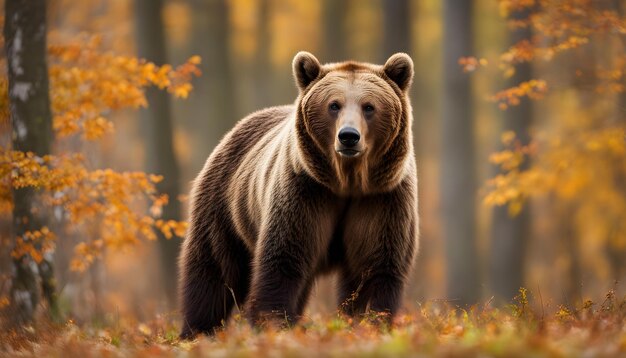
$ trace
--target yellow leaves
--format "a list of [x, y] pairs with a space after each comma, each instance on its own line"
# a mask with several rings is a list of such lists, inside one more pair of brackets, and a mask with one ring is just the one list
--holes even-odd
[[508, 207], [508, 214], [510, 217], [514, 217], [518, 215], [522, 210], [525, 203], [525, 200], [513, 200], [509, 202]]
[[8, 151], [0, 146], [0, 173], [3, 178], [9, 178], [9, 187], [20, 188], [29, 186], [46, 190], [53, 192], [75, 184], [78, 177], [76, 172], [77, 166], [81, 159], [78, 155], [73, 156], [61, 157], [48, 156], [40, 157], [30, 152]]
[[175, 71], [171, 72], [170, 79], [171, 77], [171, 84], [168, 88], [168, 92], [169, 92], [180, 98], [186, 98], [193, 87], [190, 82], [194, 76], [200, 76], [201, 72], [198, 66], [201, 62], [201, 58], [196, 55], [188, 59], [187, 62], [177, 67]]
[[156, 220], [155, 226], [162, 232], [164, 236], [168, 239], [172, 238], [173, 234], [179, 237], [184, 237], [187, 227], [187, 222], [181, 222], [173, 220], [166, 220], [168, 221], [160, 220]]
[[507, 146], [511, 145], [513, 141], [516, 137], [516, 135], [514, 131], [505, 131], [501, 136], [501, 142], [506, 146]]
[[[626, 177], [626, 140], [624, 128], [620, 127], [593, 128], [594, 123], [589, 123], [582, 127], [577, 126], [564, 137], [555, 135], [537, 134], [533, 143], [523, 147], [516, 141], [514, 133], [506, 132], [501, 137], [507, 148], [490, 156], [491, 162], [500, 166], [502, 173], [487, 181], [487, 192], [483, 200], [486, 205], [508, 205], [510, 214], [514, 215], [520, 212], [527, 198], [550, 194], [559, 200], [572, 201], [594, 214], [599, 208], [602, 212], [594, 222], [611, 221], [622, 222], [626, 208], [626, 198], [623, 194], [623, 184]], [[528, 168], [520, 167], [523, 161], [530, 161]]]
[[475, 57], [462, 57], [458, 60], [458, 64], [462, 67], [464, 72], [471, 72], [475, 71], [478, 67], [483, 66], [483, 67], [488, 65], [488, 61], [486, 59], [482, 58], [479, 59]]
[[168, 75], [172, 70], [171, 65], [165, 65], [160, 67], [154, 66], [152, 67], [154, 72], [152, 75], [147, 78], [160, 89], [164, 89], [172, 84]]
[[[142, 213], [142, 207], [160, 208], [167, 203], [167, 195], [157, 195], [155, 184], [162, 180], [161, 176], [137, 172], [116, 172], [110, 169], [88, 170], [80, 155], [38, 157], [32, 153], [5, 150], [0, 148], [0, 178], [10, 178], [0, 184], [0, 193], [9, 193], [9, 195], [0, 197], [6, 204], [11, 201], [10, 188], [32, 187], [41, 189], [42, 202], [62, 209], [70, 227], [76, 229], [89, 228], [89, 232], [97, 237], [88, 243], [84, 242], [76, 247], [72, 268], [79, 271], [87, 268], [100, 254], [105, 248], [114, 249], [125, 249], [136, 244], [141, 237], [150, 240], [156, 239], [154, 230], [159, 229], [168, 237], [184, 235], [186, 224], [173, 221], [159, 221], [158, 226], [153, 217]], [[17, 239], [17, 245], [13, 253], [14, 257], [30, 256], [37, 262], [41, 260], [43, 254], [53, 248], [54, 235], [45, 227], [37, 231], [29, 232]], [[152, 215], [157, 216], [161, 213], [153, 210]]]
[[147, 178], [151, 183], [156, 184], [162, 181], [163, 180], [163, 176], [159, 175], [151, 174], [149, 174]]
[[[485, 204], [490, 205], [501, 206], [512, 202], [520, 203], [524, 201], [526, 196], [522, 193], [520, 182], [523, 182], [523, 176], [521, 176], [519, 172], [511, 172], [498, 175], [490, 180], [487, 183], [491, 190], [485, 197], [483, 200]], [[518, 211], [514, 209], [513, 211]]]
[[523, 82], [514, 87], [503, 90], [489, 97], [490, 101], [498, 103], [500, 109], [505, 110], [510, 106], [516, 106], [520, 104], [521, 98], [526, 97], [533, 99], [541, 98], [547, 90], [547, 85], [546, 81], [534, 79], [529, 81]]
[[53, 128], [59, 137], [63, 137], [68, 136], [74, 134], [80, 130], [80, 127], [78, 121], [79, 116], [73, 111], [69, 111], [62, 116], [53, 116]]
[[[90, 169], [81, 154], [71, 153], [39, 157], [33, 153], [16, 151], [0, 147], [0, 213], [9, 214], [13, 207], [11, 190], [28, 187], [37, 189], [44, 205], [59, 209], [69, 231], [79, 232], [86, 240], [75, 246], [71, 269], [84, 272], [106, 249], [123, 250], [132, 247], [141, 239], [156, 240], [155, 230], [159, 230], [168, 238], [185, 235], [186, 223], [173, 221], [154, 220], [161, 215], [162, 207], [167, 204], [167, 196], [158, 194], [155, 186], [163, 177], [139, 172], [117, 172], [111, 169]], [[65, 45], [50, 45], [48, 49], [50, 89], [54, 131], [58, 139], [81, 133], [83, 140], [96, 140], [114, 132], [114, 125], [106, 116], [118, 109], [144, 107], [148, 105], [144, 92], [146, 88], [153, 86], [164, 89], [178, 97], [186, 98], [192, 89], [192, 78], [201, 74], [198, 66], [201, 62], [200, 56], [192, 56], [183, 64], [175, 68], [167, 64], [160, 66], [142, 59], [112, 54], [101, 49], [101, 36], [91, 36]], [[53, 250], [56, 237], [46, 226], [15, 238], [16, 244], [12, 252], [14, 258], [29, 256], [36, 262], [40, 262], [46, 252]], [[4, 124], [8, 120], [7, 83], [6, 76], [0, 79], [0, 118]], [[144, 213], [148, 207], [150, 214]]]
[[83, 130], [85, 139], [94, 140], [113, 132], [113, 124], [105, 117], [111, 110], [146, 107], [147, 103], [144, 92], [147, 87], [154, 86], [164, 89], [178, 97], [186, 98], [192, 89], [191, 80], [200, 74], [198, 67], [201, 58], [193, 56], [185, 63], [175, 69], [167, 64], [160, 66], [142, 59], [116, 55], [100, 50], [101, 42], [100, 37], [94, 36], [85, 40], [63, 45], [51, 45], [48, 52], [50, 63], [49, 73], [51, 90], [50, 92], [54, 117], [53, 128], [60, 137], [76, 134]]
[[150, 209], [151, 214], [155, 217], [160, 217], [162, 213], [162, 207], [168, 203], [168, 196], [166, 195], [162, 195], [160, 196], [159, 196], [154, 200], [152, 205]]
[[102, 240], [96, 240], [88, 244], [84, 242], [79, 243], [75, 246], [74, 251], [75, 256], [70, 263], [70, 270], [78, 272], [83, 272], [94, 262], [96, 258], [100, 257], [102, 250], [104, 245]]
[[39, 263], [43, 260], [43, 256], [45, 253], [53, 251], [55, 246], [56, 236], [45, 226], [38, 230], [25, 232], [22, 236], [16, 238], [16, 244], [11, 254], [14, 258], [19, 259], [28, 254], [35, 262]]
[[[582, 47], [590, 42], [592, 38], [606, 37], [610, 40], [622, 40], [613, 37], [622, 36], [626, 31], [626, 18], [614, 10], [607, 10], [591, 1], [506, 0], [498, 0], [501, 15], [507, 18], [510, 29], [528, 28], [532, 34], [532, 38], [524, 38], [512, 46], [500, 56], [499, 67], [506, 78], [512, 77], [516, 71], [516, 65], [538, 59], [550, 61], [558, 54]], [[523, 92], [515, 94], [522, 89], [515, 87], [498, 93], [491, 97], [503, 110], [512, 105], [518, 105], [520, 97], [537, 91]], [[598, 84], [598, 91], [615, 93], [624, 91], [624, 85], [616, 79], [624, 68], [623, 64], [611, 73], [606, 73], [605, 76], [613, 76], [613, 80]], [[547, 88], [544, 83], [538, 92], [543, 93]], [[541, 96], [529, 96], [534, 99]]]
[[556, 318], [563, 321], [567, 320], [571, 320], [575, 318], [574, 317], [572, 313], [567, 307], [563, 305], [559, 305], [559, 308], [555, 315]]
[[595, 89], [597, 93], [604, 94], [622, 93], [625, 91], [624, 80], [626, 72], [626, 55], [622, 54], [613, 61], [614, 63], [610, 66], [605, 67], [597, 66], [600, 67], [596, 70], [595, 75], [598, 79], [598, 83]]
[[515, 44], [504, 53], [500, 56], [500, 60], [504, 63], [508, 64], [512, 64], [526, 62], [531, 61], [535, 56], [535, 47], [529, 40], [525, 39]]
[[546, 60], [551, 60], [557, 53], [562, 52], [568, 50], [577, 48], [589, 42], [589, 38], [581, 36], [569, 36], [568, 38], [552, 46], [537, 50], [540, 56], [541, 56]]
[[114, 129], [113, 123], [109, 121], [104, 118], [99, 116], [95, 118], [89, 119], [84, 121], [83, 126], [83, 130], [85, 139], [90, 140], [95, 140], [100, 138], [104, 135], [108, 133], [113, 133]]
[[[167, 201], [167, 195], [158, 195], [155, 185], [162, 180], [161, 176], [137, 172], [116, 172], [110, 169], [90, 170], [80, 154], [38, 157], [32, 153], [26, 153], [0, 148], [0, 211], [7, 213], [12, 209], [11, 189], [29, 187], [39, 189], [45, 204], [61, 209], [69, 230], [80, 231], [87, 240], [77, 245], [71, 265], [72, 270], [83, 271], [107, 249], [123, 250], [137, 244], [141, 238], [156, 240], [155, 228], [159, 230], [167, 237], [184, 235], [187, 224], [173, 221], [155, 221]], [[175, 69], [170, 65], [157, 66], [153, 63], [132, 57], [118, 56], [101, 50], [101, 37], [93, 36], [82, 42], [49, 46], [48, 53], [50, 62], [49, 71], [54, 132], [58, 138], [81, 133], [84, 140], [96, 140], [114, 131], [114, 125], [106, 116], [112, 111], [124, 108], [136, 108], [148, 106], [143, 90], [151, 86], [164, 89], [178, 97], [186, 98], [192, 89], [191, 80], [200, 74], [198, 67], [201, 61], [199, 56], [193, 56]], [[38, 262], [42, 259], [42, 255], [53, 248], [54, 236], [46, 227], [19, 237], [13, 254], [15, 258], [28, 255]], [[0, 94], [6, 91], [6, 78], [0, 85]], [[142, 208], [150, 207], [150, 215], [144, 214]], [[3, 109], [8, 109], [7, 103], [0, 103]]]
[[192, 88], [191, 84], [187, 83], [185, 83], [180, 85], [174, 86], [172, 87], [171, 92], [177, 97], [183, 98], [187, 98], [189, 93], [190, 92]]
[[523, 160], [523, 156], [521, 153], [515, 152], [509, 150], [505, 150], [500, 152], [494, 153], [489, 158], [490, 162], [500, 165], [503, 169], [507, 170], [511, 170], [519, 167]]
[[195, 56], [190, 57], [188, 61], [188, 63], [192, 65], [196, 65], [196, 66], [201, 64], [201, 57], [197, 55], [193, 55]]
[[512, 306], [514, 316], [518, 318], [523, 318], [528, 316], [530, 312], [529, 305], [529, 297], [528, 299], [529, 294], [527, 289], [521, 286], [518, 291], [519, 293], [513, 298], [516, 304]]

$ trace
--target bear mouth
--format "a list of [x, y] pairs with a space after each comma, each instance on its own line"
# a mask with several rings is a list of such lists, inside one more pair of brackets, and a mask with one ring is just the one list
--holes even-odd
[[360, 155], [361, 153], [361, 151], [353, 149], [342, 149], [336, 151], [343, 157], [356, 157]]

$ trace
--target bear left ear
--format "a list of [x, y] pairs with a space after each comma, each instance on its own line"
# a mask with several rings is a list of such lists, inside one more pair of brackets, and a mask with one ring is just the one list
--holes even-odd
[[384, 73], [404, 92], [406, 92], [410, 86], [414, 75], [413, 62], [411, 58], [405, 53], [396, 53], [388, 59], [383, 67]]
[[314, 55], [308, 52], [302, 51], [297, 53], [293, 60], [292, 66], [293, 68], [293, 73], [297, 84], [300, 91], [304, 91], [308, 85], [316, 79], [319, 75], [321, 71], [321, 66], [319, 62]]

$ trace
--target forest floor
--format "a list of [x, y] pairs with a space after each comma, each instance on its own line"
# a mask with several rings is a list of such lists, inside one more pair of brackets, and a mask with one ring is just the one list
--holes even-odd
[[399, 315], [392, 328], [372, 324], [371, 317], [356, 321], [336, 316], [324, 317], [320, 316], [308, 317], [295, 327], [287, 330], [254, 330], [238, 315], [213, 337], [201, 337], [193, 341], [179, 341], [173, 320], [158, 318], [150, 322], [140, 323], [122, 319], [108, 326], [80, 326], [70, 321], [60, 325], [40, 323], [19, 334], [14, 332], [0, 332], [0, 356], [23, 357], [128, 357], [193, 357], [200, 356], [279, 357], [283, 356], [294, 357], [400, 356], [565, 357], [626, 356], [626, 299], [617, 299], [611, 290], [602, 303], [585, 302], [577, 309], [555, 307], [549, 315], [542, 305], [532, 310], [525, 293], [518, 296], [516, 304], [500, 309], [491, 308], [489, 303], [464, 310], [442, 303], [429, 303], [411, 312]]

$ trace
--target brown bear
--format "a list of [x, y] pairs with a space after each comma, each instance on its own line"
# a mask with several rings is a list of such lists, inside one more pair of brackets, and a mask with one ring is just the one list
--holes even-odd
[[412, 138], [412, 115], [408, 92], [413, 76], [413, 63], [408, 55], [401, 53], [391, 56], [383, 66], [353, 61], [322, 65], [311, 53], [299, 52], [293, 60], [293, 72], [300, 93], [294, 105], [269, 108], [254, 113], [241, 120], [220, 142], [193, 183], [190, 207], [190, 224], [180, 258], [180, 287], [183, 321], [181, 337], [190, 338], [199, 333], [210, 334], [227, 320], [235, 304], [242, 308], [253, 324], [270, 319], [292, 322], [302, 316], [316, 276], [337, 271], [340, 309], [348, 315], [358, 315], [370, 310], [387, 313], [391, 319], [397, 311], [418, 245], [417, 177]]

